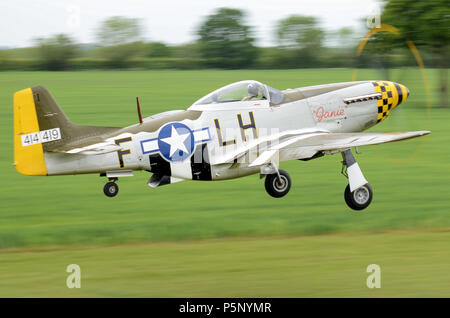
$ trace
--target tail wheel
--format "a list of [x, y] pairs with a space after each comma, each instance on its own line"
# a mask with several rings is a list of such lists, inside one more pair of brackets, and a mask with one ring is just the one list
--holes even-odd
[[373, 192], [371, 187], [368, 183], [357, 189], [352, 192], [350, 191], [350, 187], [348, 184], [345, 190], [344, 197], [346, 202], [349, 207], [355, 210], [362, 210], [369, 206], [372, 200], [373, 196]]
[[273, 197], [278, 198], [285, 196], [289, 192], [291, 185], [291, 180], [289, 174], [285, 171], [279, 168], [279, 172], [280, 178], [277, 173], [273, 174], [267, 175], [265, 181], [265, 186], [267, 193]]
[[106, 183], [103, 190], [104, 190], [104, 194], [109, 197], [113, 197], [117, 195], [119, 190], [119, 189], [118, 185], [114, 182], [110, 182]]

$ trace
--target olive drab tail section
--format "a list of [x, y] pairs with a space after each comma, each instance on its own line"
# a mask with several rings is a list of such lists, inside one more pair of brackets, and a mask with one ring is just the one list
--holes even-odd
[[26, 175], [39, 176], [51, 175], [52, 165], [46, 158], [48, 153], [70, 153], [70, 150], [105, 141], [103, 136], [108, 136], [117, 132], [122, 128], [118, 127], [86, 126], [72, 123], [46, 88], [42, 86], [35, 86], [35, 87], [24, 89], [19, 91], [14, 94], [14, 163], [17, 171], [22, 174]]
[[42, 86], [36, 86], [36, 87], [24, 89], [14, 94], [14, 162], [16, 169], [19, 173], [27, 175], [40, 176], [47, 175], [47, 169], [44, 157], [44, 152], [49, 148], [64, 144], [77, 126], [70, 121], [46, 88]]

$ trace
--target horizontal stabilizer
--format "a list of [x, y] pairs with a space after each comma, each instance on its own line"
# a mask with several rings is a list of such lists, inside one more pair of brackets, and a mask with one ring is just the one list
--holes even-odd
[[114, 143], [102, 142], [103, 143], [99, 143], [80, 148], [76, 148], [65, 151], [58, 151], [58, 149], [54, 150], [56, 152], [62, 152], [70, 154], [83, 154], [88, 155], [103, 154], [120, 150], [122, 148]]

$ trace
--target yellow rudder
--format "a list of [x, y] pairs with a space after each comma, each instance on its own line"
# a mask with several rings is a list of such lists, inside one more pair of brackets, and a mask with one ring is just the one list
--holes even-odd
[[[36, 112], [32, 89], [28, 88], [23, 90], [19, 91], [14, 94], [14, 163], [17, 171], [22, 174], [36, 176], [43, 176], [47, 175], [47, 171], [45, 163], [44, 154], [42, 143], [38, 143], [28, 142], [24, 142], [22, 136], [29, 134], [38, 133], [40, 130]], [[29, 135], [28, 138], [33, 138], [33, 135]]]

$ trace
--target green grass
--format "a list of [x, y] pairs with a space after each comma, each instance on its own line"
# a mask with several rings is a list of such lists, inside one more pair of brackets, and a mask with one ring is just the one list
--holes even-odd
[[[446, 232], [431, 233], [391, 233], [372, 235], [335, 235], [293, 238], [228, 239], [193, 241], [178, 243], [152, 243], [104, 247], [100, 246], [22, 250], [5, 250], [0, 253], [0, 297], [231, 297], [450, 297], [450, 278], [448, 274], [450, 233]], [[67, 266], [74, 263], [81, 267], [81, 289], [70, 289], [66, 288]], [[370, 289], [366, 286], [367, 268], [372, 263], [381, 267], [381, 289]]]
[[[0, 154], [2, 185], [0, 196], [0, 253], [0, 296], [300, 296], [450, 296], [447, 278], [449, 237], [448, 233], [422, 233], [450, 228], [449, 162], [448, 157], [450, 111], [436, 106], [437, 96], [430, 96], [434, 108], [426, 112], [426, 97], [419, 71], [413, 69], [394, 71], [391, 79], [406, 85], [412, 91], [408, 101], [395, 109], [388, 119], [371, 130], [380, 131], [431, 130], [431, 135], [408, 141], [361, 148], [357, 159], [374, 190], [374, 199], [370, 208], [356, 213], [345, 206], [343, 194], [347, 181], [340, 174], [340, 155], [329, 156], [308, 162], [297, 161], [281, 164], [290, 173], [293, 181], [291, 192], [283, 199], [273, 199], [266, 194], [263, 183], [256, 175], [234, 180], [217, 182], [183, 182], [155, 189], [146, 186], [150, 173], [139, 172], [133, 177], [119, 180], [120, 194], [113, 199], [104, 196], [102, 190], [105, 179], [94, 175], [51, 177], [29, 177], [18, 174], [13, 167], [13, 135], [12, 96], [16, 90], [40, 84], [48, 88], [71, 119], [78, 124], [124, 126], [137, 122], [134, 97], [139, 95], [145, 116], [172, 109], [184, 109], [203, 95], [220, 86], [243, 79], [256, 79], [280, 89], [351, 80], [352, 70], [337, 69], [333, 70], [255, 71], [62, 72], [0, 72]], [[387, 264], [386, 280], [381, 290], [373, 291], [365, 287], [365, 266], [372, 263]], [[66, 265], [81, 262], [87, 276], [80, 292], [64, 288]], [[359, 70], [357, 79], [380, 79], [380, 73], [370, 70]], [[434, 93], [437, 78], [436, 71], [427, 72]], [[379, 234], [401, 230], [411, 234]], [[59, 246], [56, 250], [39, 251], [45, 247]], [[21, 248], [12, 253], [7, 248]]]

